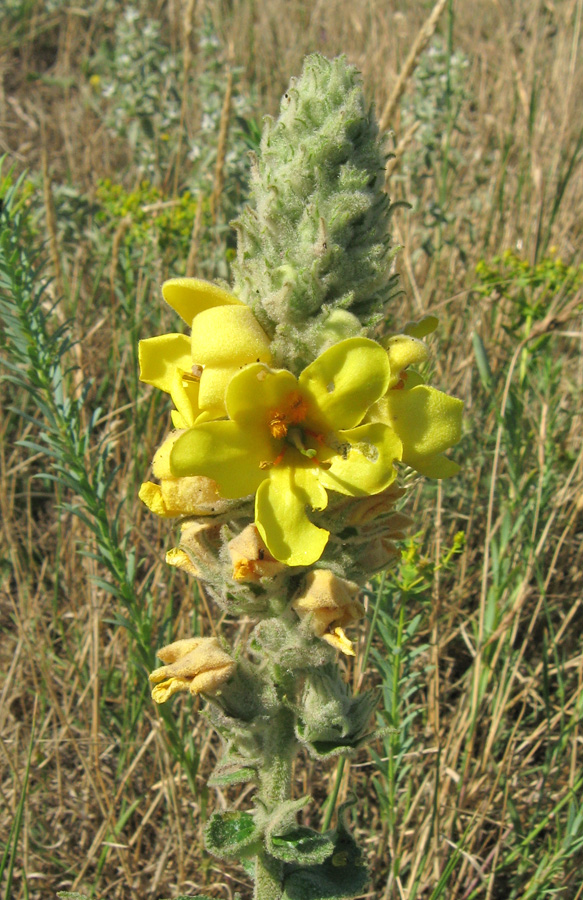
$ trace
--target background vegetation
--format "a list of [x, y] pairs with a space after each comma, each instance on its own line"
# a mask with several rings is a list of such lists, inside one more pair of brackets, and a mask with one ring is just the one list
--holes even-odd
[[414, 43], [432, 8], [422, 0], [330, 0], [88, 0], [4, 0], [0, 8], [0, 151], [6, 155], [1, 172], [0, 274], [2, 366], [0, 437], [0, 629], [0, 897], [47, 900], [58, 890], [78, 890], [106, 900], [170, 897], [202, 891], [222, 899], [251, 896], [243, 869], [221, 867], [202, 850], [202, 825], [215, 805], [245, 805], [245, 797], [208, 791], [204, 783], [217, 747], [196, 702], [177, 697], [168, 710], [154, 710], [145, 676], [157, 648], [173, 638], [225, 629], [233, 640], [244, 640], [251, 623], [225, 620], [192, 583], [163, 563], [172, 535], [136, 499], [168, 420], [166, 399], [137, 382], [136, 341], [178, 327], [159, 297], [161, 280], [183, 273], [228, 278], [235, 237], [228, 224], [245, 199], [249, 150], [257, 146], [263, 113], [276, 113], [279, 98], [307, 52], [344, 53], [359, 67], [394, 155], [387, 167], [389, 194], [411, 204], [394, 215], [403, 293], [393, 314], [400, 324], [429, 312], [439, 315], [431, 381], [467, 402], [466, 433], [457, 451], [462, 475], [441, 484], [412, 482], [407, 505], [420, 529], [404, 545], [401, 565], [370, 588], [359, 656], [345, 671], [355, 686], [383, 684], [379, 722], [397, 729], [342, 771], [302, 761], [296, 787], [323, 802], [353, 786], [360, 798], [355, 827], [372, 865], [370, 896], [387, 900], [497, 900], [583, 897], [582, 400], [583, 66], [581, 56], [582, 0], [504, 0], [438, 3], [426, 48]]

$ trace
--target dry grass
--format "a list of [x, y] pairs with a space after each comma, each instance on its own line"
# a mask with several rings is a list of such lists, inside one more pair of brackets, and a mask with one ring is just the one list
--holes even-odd
[[[413, 212], [399, 210], [394, 219], [405, 298], [395, 317], [401, 324], [430, 310], [441, 316], [432, 382], [467, 401], [467, 434], [459, 450], [463, 475], [438, 487], [416, 485], [408, 507], [425, 531], [415, 542], [415, 562], [424, 590], [404, 590], [402, 577], [375, 644], [382, 662], [396, 645], [403, 649], [386, 715], [401, 731], [352, 764], [349, 783], [361, 798], [356, 829], [368, 852], [375, 884], [368, 896], [394, 900], [503, 900], [554, 896], [569, 900], [583, 897], [581, 714], [583, 708], [582, 599], [583, 464], [581, 288], [547, 297], [544, 314], [517, 337], [506, 332], [515, 311], [507, 291], [476, 292], [475, 266], [510, 247], [534, 267], [550, 253], [578, 264], [582, 242], [583, 181], [578, 147], [582, 132], [581, 0], [497, 2], [489, 4], [454, 3], [453, 45], [467, 56], [467, 104], [428, 162], [402, 109], [415, 87], [411, 81], [390, 122], [397, 154], [387, 187], [394, 199], [415, 199]], [[66, 504], [76, 500], [60, 486], [36, 478], [47, 459], [17, 442], [34, 438], [34, 428], [9, 407], [34, 412], [28, 394], [9, 383], [2, 385], [0, 460], [1, 568], [0, 833], [6, 841], [22, 798], [23, 819], [10, 897], [44, 900], [60, 889], [94, 891], [97, 898], [156, 898], [203, 891], [217, 898], [250, 897], [243, 869], [221, 866], [202, 851], [202, 827], [211, 807], [245, 803], [245, 797], [211, 792], [204, 786], [218, 746], [196, 709], [174, 705], [179, 741], [151, 706], [135, 639], [115, 619], [121, 607], [96, 579], [104, 566], [85, 552], [95, 550], [95, 536]], [[162, 559], [171, 536], [137, 501], [137, 488], [161, 435], [162, 405], [136, 385], [134, 339], [176, 327], [160, 308], [158, 289], [170, 251], [124, 244], [133, 220], [120, 217], [100, 258], [93, 236], [101, 228], [90, 209], [71, 241], [63, 228], [63, 184], [92, 201], [103, 177], [132, 189], [141, 180], [128, 143], [112, 137], [95, 104], [86, 64], [113, 28], [120, 8], [100, 1], [88, 9], [38, 3], [7, 20], [0, 37], [0, 148], [20, 170], [37, 176], [29, 203], [37, 241], [47, 238], [58, 322], [73, 318], [75, 382], [92, 381], [84, 415], [100, 405], [99, 437], [111, 439], [111, 462], [119, 465], [107, 501], [109, 516], [131, 532], [138, 562], [132, 597], [152, 599], [152, 652], [168, 635], [227, 628], [235, 641], [248, 633], [249, 623], [225, 622], [196, 592], [186, 578], [169, 573]], [[148, 15], [160, 20], [165, 46], [183, 55], [184, 85], [200, 63], [196, 31], [209, 16], [230, 65], [242, 68], [242, 89], [253, 93], [256, 117], [276, 111], [279, 98], [306, 52], [345, 53], [362, 70], [367, 93], [381, 111], [391, 104], [400, 71], [431, 8], [423, 2], [252, 0], [147, 3]], [[187, 149], [200, 131], [201, 109], [182, 95], [180, 113], [184, 134], [175, 135], [159, 181], [173, 203], [190, 169]], [[303, 760], [297, 771], [298, 789], [322, 802], [334, 784], [336, 772]], [[203, 258], [202, 202], [187, 228], [183, 264]], [[230, 116], [226, 100], [212, 209], [219, 215]], [[470, 332], [483, 339], [492, 375], [490, 391], [478, 378]], [[538, 337], [546, 339], [540, 364], [527, 357], [529, 379], [520, 382], [521, 365]], [[449, 566], [437, 565], [461, 529], [466, 545]], [[512, 407], [524, 434], [511, 434], [504, 413], [522, 395], [527, 409]], [[436, 197], [444, 216], [441, 225], [426, 221]], [[421, 616], [410, 635], [397, 627], [401, 610], [406, 624]], [[438, 29], [446, 38], [451, 19], [446, 8]], [[31, 770], [25, 787], [26, 759], [32, 739]], [[230, 79], [219, 94], [232, 102]], [[176, 744], [187, 746], [181, 766]], [[430, 232], [433, 252], [423, 249]]]

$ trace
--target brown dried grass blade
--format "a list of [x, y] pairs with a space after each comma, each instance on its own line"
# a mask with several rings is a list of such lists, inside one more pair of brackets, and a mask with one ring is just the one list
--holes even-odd
[[400, 72], [396, 83], [383, 110], [379, 123], [379, 127], [382, 133], [387, 130], [392, 119], [398, 103], [405, 89], [409, 79], [415, 70], [421, 55], [427, 46], [436, 29], [440, 17], [447, 4], [448, 0], [438, 0], [428, 18], [420, 29], [404, 64]]

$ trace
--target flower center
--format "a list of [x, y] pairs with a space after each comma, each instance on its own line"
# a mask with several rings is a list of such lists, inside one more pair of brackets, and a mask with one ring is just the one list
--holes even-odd
[[273, 462], [262, 462], [260, 465], [262, 469], [277, 465], [281, 462], [288, 448], [292, 447], [299, 451], [302, 455], [310, 459], [316, 456], [317, 450], [306, 446], [306, 439], [311, 438], [320, 444], [324, 441], [322, 435], [300, 426], [305, 420], [308, 414], [309, 408], [306, 400], [299, 391], [293, 391], [288, 396], [278, 407], [270, 411], [268, 422], [269, 431], [273, 437], [284, 442], [282, 449]]
[[305, 420], [308, 410], [308, 405], [306, 401], [298, 391], [293, 391], [286, 399], [280, 408], [274, 409], [270, 414], [269, 428], [273, 437], [279, 439], [284, 439], [288, 434], [289, 426], [298, 424]]

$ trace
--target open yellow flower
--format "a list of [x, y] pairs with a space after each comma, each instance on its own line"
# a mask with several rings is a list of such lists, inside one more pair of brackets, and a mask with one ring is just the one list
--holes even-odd
[[461, 439], [461, 426], [463, 407], [462, 401], [423, 383], [421, 376], [416, 371], [407, 371], [409, 366], [422, 363], [427, 359], [428, 351], [424, 342], [408, 334], [391, 336], [385, 344], [391, 369], [391, 377], [388, 391], [370, 410], [367, 420], [383, 422], [391, 427], [402, 443], [402, 460], [421, 474], [433, 478], [448, 478], [459, 472], [459, 465], [443, 453]]
[[351, 496], [362, 496], [382, 492], [395, 478], [394, 461], [402, 457], [401, 439], [383, 422], [361, 424], [370, 406], [385, 394], [391, 377], [387, 353], [377, 342], [364, 338], [350, 338], [327, 349], [297, 377], [287, 370], [274, 370], [263, 364], [250, 364], [231, 378], [226, 393], [226, 409], [229, 420], [200, 422], [177, 438], [170, 452], [170, 466], [175, 477], [202, 475], [214, 480], [223, 498], [238, 498], [255, 494], [255, 523], [272, 557], [291, 566], [309, 565], [320, 558], [330, 534], [310, 521], [306, 509], [321, 510], [327, 506], [327, 489]]
[[207, 638], [200, 637], [179, 640], [161, 649], [157, 654], [165, 665], [153, 671], [148, 678], [154, 684], [152, 696], [156, 703], [163, 703], [176, 692], [188, 690], [191, 694], [206, 693], [213, 694], [229, 679], [237, 664], [222, 648], [216, 638]]
[[249, 308], [229, 292], [214, 284], [191, 278], [176, 278], [165, 282], [162, 287], [163, 297], [191, 328], [191, 337], [178, 333], [166, 334], [141, 341], [139, 345], [140, 379], [170, 394], [176, 408], [172, 414], [174, 428], [188, 428], [198, 420], [225, 416], [224, 396], [227, 384], [234, 373], [244, 365], [255, 361], [270, 362], [269, 340]]

